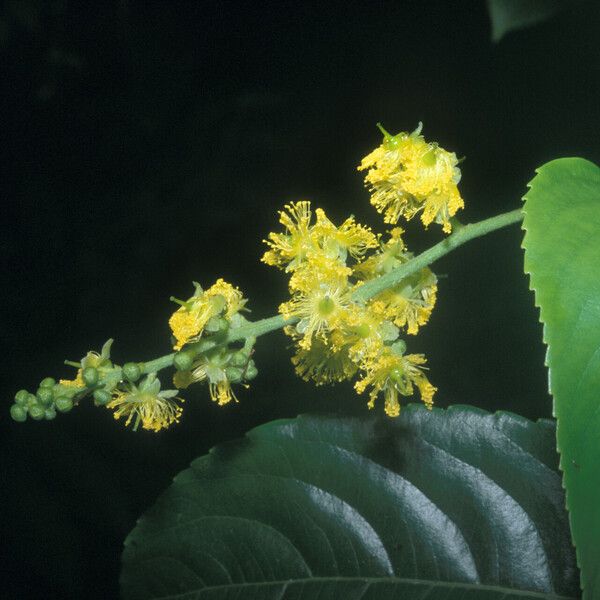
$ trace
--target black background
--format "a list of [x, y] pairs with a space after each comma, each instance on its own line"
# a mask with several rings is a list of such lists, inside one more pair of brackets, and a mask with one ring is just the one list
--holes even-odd
[[[287, 340], [279, 331], [261, 339], [257, 351], [259, 377], [235, 406], [215, 407], [203, 386], [188, 391], [182, 423], [161, 434], [128, 431], [106, 411], [86, 404], [52, 422], [16, 424], [7, 415], [14, 393], [22, 386], [34, 391], [43, 376], [73, 377], [63, 358], [78, 359], [113, 336], [115, 361], [144, 360], [169, 352], [169, 296], [189, 297], [192, 279], [209, 286], [220, 275], [240, 287], [250, 299], [253, 319], [272, 315], [285, 295], [285, 277], [259, 262], [266, 233], [276, 227], [276, 210], [289, 200], [310, 199], [337, 222], [350, 213], [380, 231], [384, 229], [354, 167], [381, 139], [373, 124], [380, 120], [392, 131], [411, 130], [422, 120], [426, 137], [465, 157], [461, 189], [468, 205], [461, 218], [471, 222], [517, 207], [535, 168], [551, 158], [577, 155], [600, 161], [598, 12], [581, 5], [536, 27], [513, 33], [493, 46], [485, 2], [395, 2], [300, 3], [288, 2], [5, 2], [0, 13], [3, 232], [0, 240], [3, 265], [1, 382], [4, 407], [0, 414], [2, 547], [0, 587], [9, 598], [116, 598], [122, 541], [138, 517], [191, 459], [267, 420], [311, 411], [366, 414], [366, 399], [355, 395], [350, 384], [318, 389], [293, 377]], [[521, 231], [516, 225], [460, 249], [433, 266], [441, 278], [438, 305], [429, 324], [408, 347], [427, 354], [439, 406], [468, 402], [489, 410], [511, 410], [532, 418], [551, 415], [538, 314], [522, 270]], [[407, 228], [410, 247], [417, 252], [442, 239], [438, 226], [423, 234], [416, 223]]]

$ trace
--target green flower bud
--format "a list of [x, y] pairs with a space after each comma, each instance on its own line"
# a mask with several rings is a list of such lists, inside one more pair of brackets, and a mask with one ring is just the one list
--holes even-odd
[[393, 344], [392, 344], [391, 348], [394, 353], [398, 355], [403, 355], [407, 348], [406, 342], [404, 340], [400, 339]]
[[139, 364], [133, 362], [129, 362], [122, 366], [122, 371], [123, 377], [129, 381], [129, 382], [133, 383], [138, 380], [141, 375], [141, 369]]
[[40, 382], [40, 387], [51, 388], [56, 384], [56, 383], [55, 379], [51, 377], [47, 377]]
[[46, 408], [44, 414], [44, 418], [47, 420], [53, 420], [56, 416], [56, 410], [52, 407], [48, 408]]
[[51, 388], [45, 387], [40, 387], [37, 392], [36, 396], [40, 404], [44, 406], [48, 406], [52, 403], [53, 397], [53, 393]]
[[26, 421], [27, 417], [27, 409], [21, 405], [17, 404], [13, 404], [10, 409], [10, 413], [13, 420], [17, 422], [22, 422]]
[[213, 316], [208, 321], [205, 327], [205, 330], [212, 333], [223, 332], [229, 328], [229, 324], [227, 320], [223, 317]]
[[15, 396], [15, 403], [18, 405], [22, 406], [26, 406], [28, 402], [29, 393], [27, 390], [23, 389], [19, 391], [18, 391]]
[[58, 411], [65, 413], [70, 411], [73, 407], [73, 402], [71, 398], [62, 396], [56, 399], [55, 404]]
[[181, 351], [176, 353], [173, 360], [173, 364], [175, 368], [179, 371], [186, 371], [191, 369], [193, 364], [194, 357], [194, 353], [190, 351]]
[[84, 382], [87, 387], [94, 387], [98, 383], [99, 375], [98, 370], [94, 367], [85, 367], [82, 372], [82, 378]]
[[238, 383], [242, 381], [243, 374], [243, 370], [241, 368], [237, 367], [230, 366], [225, 369], [225, 375], [228, 381], [232, 383]]
[[248, 365], [246, 369], [245, 375], [245, 379], [249, 381], [254, 379], [258, 375], [258, 371], [255, 365], [254, 361], [251, 360]]
[[249, 360], [249, 353], [243, 350], [240, 350], [232, 355], [231, 360], [231, 365], [237, 367], [245, 367]]
[[99, 389], [94, 391], [93, 395], [96, 405], [106, 405], [110, 401], [112, 397], [110, 393], [103, 389]]
[[36, 396], [32, 393], [28, 393], [27, 397], [27, 401], [26, 403], [28, 407], [34, 406], [38, 406], [38, 401]]
[[41, 420], [44, 418], [45, 414], [45, 409], [38, 405], [34, 405], [36, 406], [30, 406], [29, 409], [29, 414], [33, 420]]

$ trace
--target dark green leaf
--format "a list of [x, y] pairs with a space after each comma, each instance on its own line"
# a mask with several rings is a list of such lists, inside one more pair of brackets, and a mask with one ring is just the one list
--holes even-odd
[[539, 169], [526, 196], [524, 228], [525, 269], [531, 276], [531, 283], [544, 325], [544, 339], [548, 346], [546, 362], [549, 368], [549, 385], [554, 398], [554, 413], [558, 420], [558, 442], [573, 536], [577, 549], [585, 598], [600, 598], [600, 261], [600, 169], [590, 162], [576, 158], [554, 160]]
[[413, 598], [533, 598], [577, 595], [577, 579], [559, 475], [555, 469], [554, 428], [548, 420], [534, 423], [508, 413], [490, 414], [467, 406], [429, 412], [420, 405], [408, 405], [398, 419], [372, 418], [362, 420], [305, 416], [292, 420], [276, 421], [253, 430], [244, 439], [219, 446], [184, 470], [126, 540], [122, 581], [126, 599], [167, 598]]

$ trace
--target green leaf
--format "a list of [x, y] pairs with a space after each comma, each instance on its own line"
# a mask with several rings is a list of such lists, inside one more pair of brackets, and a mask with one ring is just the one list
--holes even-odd
[[492, 27], [492, 41], [499, 42], [506, 33], [534, 25], [550, 18], [555, 14], [574, 4], [574, 0], [487, 0], [487, 5]]
[[544, 340], [548, 347], [546, 362], [549, 369], [549, 387], [554, 399], [554, 413], [558, 420], [557, 435], [573, 537], [576, 545], [585, 598], [600, 598], [600, 236], [600, 169], [595, 165], [578, 157], [552, 161], [538, 169], [526, 196], [524, 225], [525, 271], [531, 275], [531, 283], [544, 325]]
[[184, 470], [127, 538], [123, 560], [122, 587], [125, 599], [169, 598], [364, 599], [411, 598], [553, 598], [578, 594], [577, 575], [554, 448], [554, 428], [551, 421], [534, 423], [507, 413], [490, 414], [471, 407], [427, 410], [419, 405], [408, 405], [397, 419], [382, 418], [356, 419], [307, 416], [270, 423], [248, 432], [246, 438], [219, 446]]

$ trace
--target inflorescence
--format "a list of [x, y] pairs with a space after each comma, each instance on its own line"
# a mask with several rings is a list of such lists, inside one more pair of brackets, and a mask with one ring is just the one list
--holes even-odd
[[[361, 287], [397, 269], [413, 258], [402, 239], [403, 229], [395, 226], [383, 237], [349, 217], [339, 226], [334, 225], [320, 207], [313, 211], [309, 201], [290, 202], [279, 215], [284, 232], [269, 234], [262, 261], [289, 273], [290, 299], [280, 305], [285, 333], [293, 339], [296, 349], [292, 362], [299, 377], [323, 385], [356, 378], [355, 389], [360, 395], [368, 389], [370, 409], [381, 393], [386, 414], [396, 417], [400, 412], [400, 397], [411, 396], [417, 388], [426, 407], [431, 407], [436, 389], [425, 376], [425, 357], [421, 354], [408, 354], [404, 335], [414, 335], [427, 323], [436, 301], [437, 279], [427, 266], [367, 299], [356, 293]], [[145, 364], [130, 362], [120, 366], [110, 361], [111, 339], [105, 344], [100, 353], [90, 352], [79, 362], [66, 362], [78, 369], [73, 380], [44, 379], [35, 393], [19, 390], [10, 411], [15, 421], [53, 419], [57, 412], [68, 412], [86, 397], [92, 397], [95, 405], [112, 409], [115, 419], [123, 418], [126, 424], [157, 432], [180, 420], [182, 409], [178, 392], [197, 382], [207, 382], [211, 399], [221, 406], [237, 400], [234, 385], [245, 386], [258, 375], [252, 356], [256, 339], [252, 332], [252, 323], [243, 316], [247, 301], [239, 289], [220, 279], [206, 290], [194, 282], [195, 292], [186, 300], [170, 299], [179, 306], [169, 319], [174, 353]], [[364, 182], [371, 194], [371, 202], [389, 225], [396, 225], [401, 217], [408, 221], [420, 213], [425, 228], [434, 221], [450, 234], [455, 213], [465, 205], [456, 186], [460, 179], [457, 156], [422, 138], [420, 125], [414, 132], [391, 135], [380, 126], [384, 136], [382, 144], [363, 159], [358, 169], [367, 171]], [[173, 389], [162, 390], [157, 371], [168, 366], [174, 366]]]

